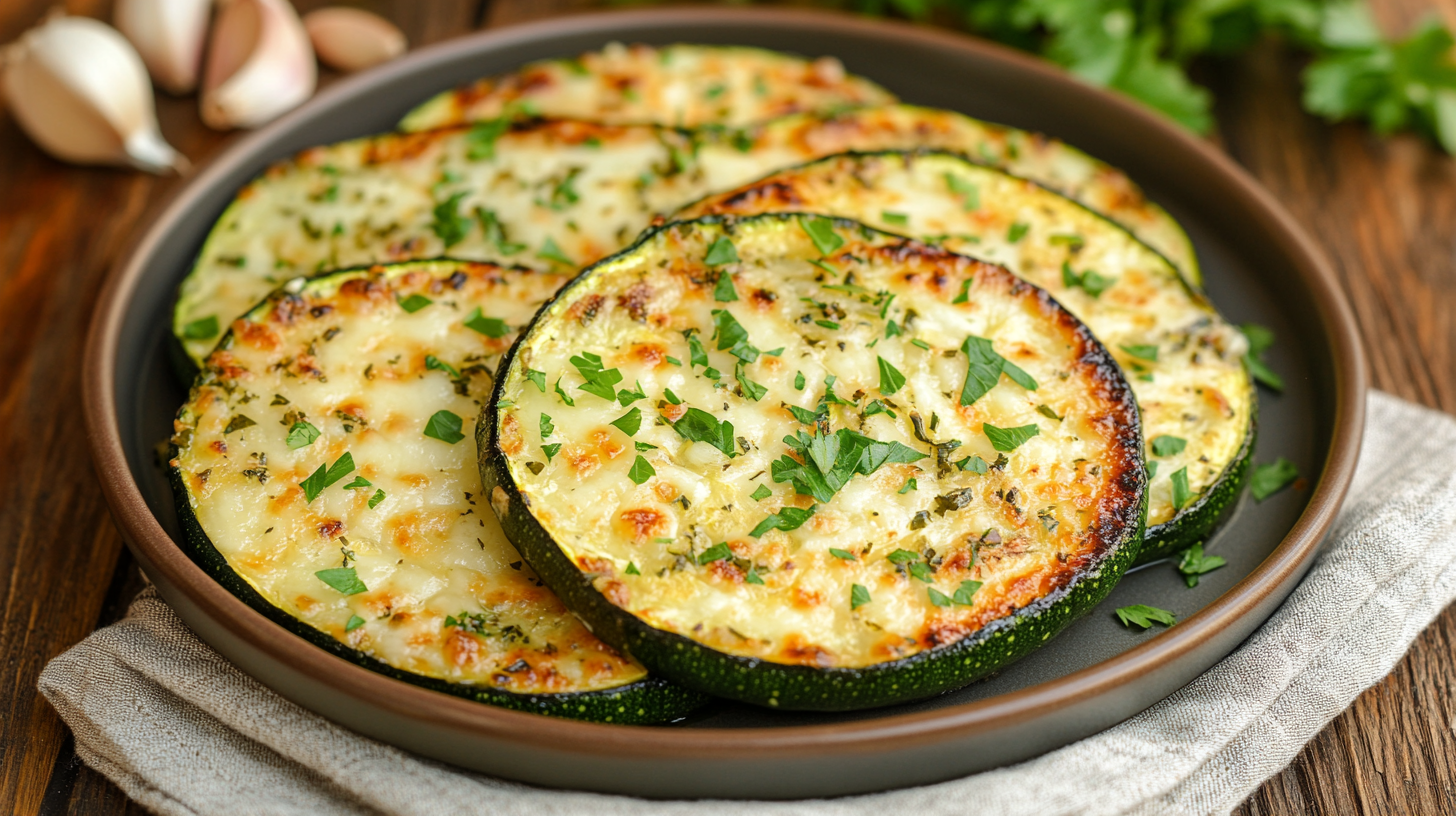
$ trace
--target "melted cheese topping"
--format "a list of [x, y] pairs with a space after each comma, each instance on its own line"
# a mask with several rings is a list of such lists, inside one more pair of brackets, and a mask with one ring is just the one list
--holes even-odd
[[[842, 224], [834, 234], [843, 244], [822, 256], [798, 217], [786, 216], [668, 226], [631, 252], [591, 270], [546, 309], [519, 345], [504, 384], [494, 439], [532, 515], [608, 600], [646, 623], [727, 653], [790, 664], [857, 667], [893, 660], [957, 641], [1093, 570], [1138, 531], [1143, 489], [1136, 411], [1126, 384], [1085, 327], [1039, 290], [994, 267], [932, 247]], [[783, 439], [817, 432], [788, 409], [814, 411], [826, 401], [820, 431], [837, 435], [846, 428], [911, 453], [846, 482], [827, 502], [774, 479], [775, 467], [803, 460]], [[1004, 376], [970, 405], [959, 404], [969, 362], [960, 349], [969, 336], [981, 337], [1036, 380], [1033, 391]], [[589, 393], [578, 360], [591, 351], [642, 400]], [[692, 407], [732, 424], [726, 443], [693, 442], [674, 428]], [[726, 310], [761, 354], [743, 365], [711, 338], [727, 322], [713, 310]], [[753, 532], [767, 517], [814, 507], [798, 529]], [[1037, 435], [1001, 454], [990, 438], [997, 428], [1022, 428]], [[710, 268], [704, 260], [710, 246], [726, 236], [742, 261]], [[719, 269], [731, 275], [737, 300], [720, 301]], [[905, 378], [899, 389], [883, 380], [881, 358]], [[708, 361], [693, 364], [694, 348], [686, 333], [702, 342]], [[639, 428], [619, 418], [640, 410]]]
[[[1141, 410], [1145, 439], [1170, 436], [1187, 442], [1179, 451], [1149, 458], [1157, 464], [1150, 497], [1149, 524], [1162, 523], [1174, 517], [1172, 475], [1185, 469], [1191, 494], [1196, 495], [1215, 483], [1240, 451], [1252, 420], [1253, 387], [1241, 364], [1248, 342], [1203, 298], [1191, 292], [1168, 261], [1116, 225], [1037, 184], [949, 155], [882, 154], [866, 156], [839, 156], [765, 178], [746, 187], [706, 199], [677, 214], [686, 219], [721, 213], [741, 215], [778, 211], [812, 211], [858, 220], [879, 228], [910, 235], [1004, 266], [1024, 279], [1043, 287], [1086, 323], [1128, 373]], [[1081, 283], [1088, 269], [1101, 278]]]
[[516, 111], [536, 115], [624, 124], [646, 123], [691, 127], [711, 124], [741, 126], [792, 113], [833, 111], [847, 106], [890, 104], [895, 96], [866, 79], [846, 74], [840, 61], [829, 56], [812, 60], [755, 48], [689, 45], [674, 45], [661, 48], [613, 43], [599, 51], [585, 53], [573, 60], [551, 60], [529, 64], [511, 74], [481, 80], [434, 97], [407, 115], [399, 127], [410, 132], [498, 117]]
[[526, 263], [541, 269], [564, 270], [588, 265], [627, 246], [657, 215], [673, 211], [712, 192], [731, 189], [781, 169], [843, 151], [935, 147], [998, 154], [1013, 172], [1055, 188], [1129, 225], [1150, 242], [1163, 230], [1183, 234], [1161, 209], [1147, 202], [1124, 175], [1058, 142], [941, 111], [897, 105], [830, 118], [793, 117], [763, 128], [754, 135], [705, 131], [691, 134], [650, 126], [606, 126], [575, 122], [540, 122], [497, 134], [461, 128], [415, 134], [389, 134], [312, 149], [274, 167], [243, 189], [212, 230], [179, 295], [172, 328], [193, 360], [200, 362], [215, 344], [217, 331], [291, 276], [348, 266], [446, 255], [469, 260]]
[[212, 316], [222, 328], [283, 281], [297, 275], [357, 265], [446, 255], [469, 260], [528, 263], [541, 269], [573, 269], [619, 249], [637, 235], [655, 212], [676, 207], [705, 193], [703, 186], [672, 170], [686, 143], [677, 133], [650, 127], [620, 128], [570, 122], [540, 124], [486, 138], [465, 128], [418, 134], [387, 134], [309, 150], [272, 168], [243, 189], [212, 230], [190, 275], [183, 281], [173, 326], [193, 360], [202, 361], [217, 339], [187, 326]]
[[[1146, 243], [1172, 260], [1195, 284], [1202, 283], [1196, 257], [1186, 233], [1166, 211], [1146, 198], [1143, 192], [1125, 173], [1059, 140], [1006, 126], [985, 122], [951, 111], [905, 105], [850, 110], [830, 117], [804, 115], [785, 118], [761, 125], [747, 136], [737, 137], [758, 169], [771, 165], [781, 168], [846, 151], [934, 149], [964, 154], [977, 161], [1043, 184], [1126, 226]], [[747, 175], [730, 170], [713, 189], [728, 189], [732, 178]], [[732, 163], [720, 161], [714, 164], [732, 168]]]
[[[523, 563], [482, 498], [472, 432], [492, 385], [494, 365], [520, 328], [563, 281], [561, 277], [476, 264], [430, 262], [332, 275], [292, 286], [235, 323], [229, 340], [208, 358], [204, 373], [176, 422], [176, 459], [193, 514], [230, 567], [273, 605], [341, 642], [396, 668], [434, 678], [521, 693], [567, 693], [613, 688], [645, 678], [645, 669], [619, 656], [589, 633]], [[309, 500], [304, 484], [321, 467], [332, 467], [347, 453], [356, 467]], [[426, 435], [432, 418], [441, 410], [458, 417], [461, 439], [451, 442]], [[317, 572], [348, 567], [367, 590], [348, 595], [318, 577]], [[495, 338], [464, 325], [477, 310], [508, 325], [512, 332]], [[295, 430], [302, 421], [318, 431], [310, 443]]]

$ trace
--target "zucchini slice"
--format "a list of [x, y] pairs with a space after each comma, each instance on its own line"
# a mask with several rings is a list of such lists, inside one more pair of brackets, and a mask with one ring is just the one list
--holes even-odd
[[1146, 479], [1136, 404], [1116, 364], [1084, 325], [1046, 294], [998, 267], [850, 222], [814, 216], [768, 215], [670, 224], [646, 235], [635, 247], [586, 271], [540, 313], [507, 358], [496, 393], [477, 430], [483, 483], [507, 534], [550, 586], [604, 639], [661, 675], [708, 693], [784, 709], [852, 710], [917, 699], [967, 684], [1031, 650], [1105, 596], [1140, 549], [1146, 505]]
[[675, 130], [651, 127], [617, 127], [575, 122], [525, 124], [498, 134], [458, 128], [414, 134], [384, 134], [306, 150], [268, 170], [241, 191], [210, 232], [194, 267], [181, 286], [174, 312], [174, 333], [191, 359], [199, 363], [214, 346], [220, 330], [282, 282], [298, 275], [357, 265], [442, 256], [502, 263], [526, 263], [541, 269], [572, 270], [623, 248], [646, 226], [655, 212], [670, 210], [710, 191], [674, 164], [689, 152], [688, 140]]
[[1145, 558], [1158, 558], [1202, 540], [1233, 506], [1242, 489], [1254, 435], [1256, 391], [1242, 364], [1248, 344], [1240, 331], [1222, 319], [1205, 297], [1189, 288], [1169, 262], [1122, 227], [1082, 205], [1034, 183], [950, 154], [885, 152], [834, 156], [771, 175], [742, 188], [709, 197], [677, 214], [686, 220], [712, 214], [748, 215], [777, 211], [808, 211], [854, 219], [874, 227], [913, 236], [994, 263], [1043, 288], [1086, 323], [1128, 374], [1140, 408], [1152, 476]]
[[625, 124], [646, 123], [690, 127], [706, 125], [740, 126], [798, 112], [826, 112], [850, 106], [888, 104], [897, 100], [891, 93], [866, 79], [846, 73], [841, 63], [831, 56], [812, 59], [751, 47], [677, 44], [660, 48], [614, 43], [599, 51], [587, 52], [574, 59], [554, 59], [529, 64], [514, 72], [481, 80], [439, 94], [407, 114], [400, 124], [400, 130], [414, 131], [495, 118], [514, 113]]
[[731, 174], [736, 162], [727, 147], [736, 146], [760, 168], [782, 168], [841, 152], [926, 149], [958, 152], [982, 163], [1034, 181], [1072, 198], [1128, 228], [1148, 245], [1168, 257], [1194, 285], [1201, 285], [1202, 277], [1191, 241], [1178, 223], [1161, 207], [1148, 199], [1138, 185], [1123, 172], [1059, 140], [1042, 135], [979, 120], [951, 111], [902, 104], [872, 108], [853, 109], [831, 116], [800, 115], [782, 118], [739, 133], [713, 137], [734, 144], [718, 148], [725, 158], [712, 163], [730, 170], [729, 178], [715, 178], [710, 186], [718, 191], [737, 185]]
[[426, 687], [495, 705], [565, 717], [618, 722], [655, 722], [680, 716], [702, 701], [699, 695], [648, 675], [645, 669], [595, 638], [523, 564], [483, 500], [470, 432], [493, 383], [493, 368], [520, 328], [563, 281], [563, 277], [483, 264], [435, 261], [345, 271], [291, 282], [236, 321], [210, 358], [176, 419], [170, 474], [192, 557], [235, 594], [296, 634], [352, 662]]

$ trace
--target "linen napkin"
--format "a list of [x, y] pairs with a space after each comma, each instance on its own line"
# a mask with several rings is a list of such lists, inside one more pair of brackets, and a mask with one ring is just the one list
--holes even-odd
[[837, 799], [793, 802], [649, 801], [619, 796], [543, 790], [459, 770], [356, 735], [286, 701], [245, 675], [192, 635], [151, 588], [139, 595], [125, 619], [94, 634], [46, 666], [39, 687], [74, 731], [77, 753], [144, 806], [161, 814], [395, 815], [482, 814], [504, 816], [576, 813], [704, 816], [926, 814], [1208, 814], [1228, 812], [1289, 762], [1323, 726], [1393, 668], [1413, 640], [1456, 595], [1456, 419], [1371, 391], [1364, 446], [1349, 500], [1310, 574], [1265, 625], [1228, 657], [1171, 697], [1110, 730], [1019, 765], [919, 788]]

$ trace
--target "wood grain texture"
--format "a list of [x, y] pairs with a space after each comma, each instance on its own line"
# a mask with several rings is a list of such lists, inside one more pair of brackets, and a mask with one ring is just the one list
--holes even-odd
[[[0, 293], [0, 517], [0, 688], [12, 690], [0, 699], [0, 813], [122, 814], [143, 812], [107, 780], [78, 761], [64, 726], [34, 689], [44, 662], [119, 615], [140, 581], [101, 500], [87, 455], [79, 415], [79, 353], [92, 306], [106, 272], [158, 202], [180, 181], [128, 172], [63, 166], [34, 148], [0, 106]], [[1207, 64], [1199, 73], [1219, 97], [1217, 141], [1280, 199], [1330, 254], [1354, 306], [1378, 388], [1456, 413], [1456, 163], [1417, 138], [1378, 139], [1359, 126], [1330, 127], [1299, 110], [1298, 60], [1272, 44], [1237, 59]], [[1394, 671], [1327, 726], [1292, 763], [1236, 811], [1243, 816], [1300, 813], [1456, 813], [1456, 610], [1448, 610], [1419, 639]], [[403, 27], [412, 45], [423, 45], [484, 26], [501, 26], [602, 5], [590, 0], [368, 0], [354, 3], [385, 15]], [[196, 162], [214, 154], [237, 136], [209, 131], [198, 122], [194, 99], [158, 99], [162, 129], [170, 141]], [[1456, 0], [1374, 0], [1380, 23], [1398, 33], [1433, 11], [1456, 24]], [[6, 0], [0, 4], [0, 42], [10, 41], [44, 15], [52, 0]], [[109, 18], [109, 0], [67, 0], [69, 12]], [[325, 0], [299, 0], [304, 11]]]

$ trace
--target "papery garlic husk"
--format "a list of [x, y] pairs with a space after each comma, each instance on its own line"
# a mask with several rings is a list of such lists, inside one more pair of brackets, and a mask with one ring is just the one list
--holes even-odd
[[310, 41], [298, 16], [287, 0], [219, 0], [204, 68], [200, 109], [203, 122], [216, 129], [258, 127], [297, 106], [314, 92], [318, 71]]
[[184, 171], [188, 161], [164, 140], [157, 125], [151, 85], [143, 61], [123, 35], [105, 24], [86, 17], [55, 16], [28, 32], [4, 51], [4, 90], [9, 106], [24, 131], [44, 150], [62, 160], [74, 163], [128, 165], [152, 172]]
[[376, 14], [359, 9], [344, 7], [327, 7], [310, 12], [303, 17], [303, 23], [319, 59], [326, 65], [344, 72], [359, 71], [388, 61], [404, 53], [407, 48], [407, 41], [403, 32], [391, 22]]
[[114, 24], [136, 48], [156, 84], [170, 93], [178, 95], [190, 93], [197, 88], [203, 52], [213, 0], [117, 0], [113, 15]]

